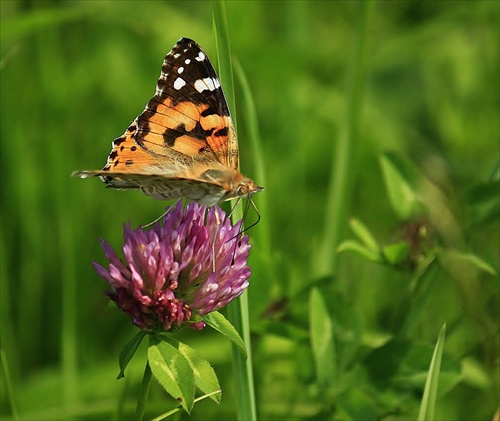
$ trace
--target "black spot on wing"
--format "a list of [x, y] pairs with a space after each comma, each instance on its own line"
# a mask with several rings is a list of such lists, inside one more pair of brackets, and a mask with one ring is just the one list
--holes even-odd
[[173, 147], [177, 138], [187, 135], [203, 141], [205, 142], [205, 139], [213, 134], [215, 129], [213, 128], [206, 130], [202, 128], [198, 121], [192, 131], [187, 130], [183, 124], [179, 125], [174, 129], [166, 129], [163, 135], [164, 144], [169, 147]]
[[200, 114], [203, 117], [207, 117], [214, 114], [218, 115], [218, 110], [215, 108], [210, 108], [210, 107], [206, 109]]
[[223, 128], [214, 131], [213, 134], [213, 135], [218, 137], [223, 136], [228, 136], [229, 131], [227, 126]]
[[175, 141], [180, 135], [178, 131], [173, 129], [166, 129], [164, 133], [163, 134], [163, 140], [165, 145], [170, 147], [174, 147]]
[[125, 136], [121, 136], [121, 137], [115, 139], [114, 138], [113, 145], [118, 146], [126, 140]]

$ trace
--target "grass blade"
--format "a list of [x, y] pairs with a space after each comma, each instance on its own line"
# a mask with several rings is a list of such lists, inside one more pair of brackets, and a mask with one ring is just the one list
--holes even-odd
[[334, 333], [332, 320], [320, 291], [316, 288], [312, 288], [309, 298], [309, 317], [311, 345], [316, 367], [316, 374], [320, 390], [331, 387], [336, 376], [336, 358], [333, 337]]
[[430, 420], [434, 420], [435, 409], [441, 364], [442, 356], [445, 340], [446, 325], [443, 325], [436, 344], [430, 366], [427, 378], [418, 418], [419, 421]]

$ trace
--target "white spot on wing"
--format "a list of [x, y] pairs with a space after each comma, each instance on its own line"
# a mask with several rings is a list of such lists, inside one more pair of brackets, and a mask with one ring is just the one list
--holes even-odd
[[175, 53], [174, 56], [174, 58], [177, 58], [181, 55], [179, 53]]
[[195, 60], [200, 61], [198, 62], [204, 61], [206, 57], [204, 53], [200, 51], [201, 52], [199, 52], [197, 57], [195, 57]]
[[179, 75], [180, 74], [184, 71], [184, 67], [179, 67], [177, 71], [178, 71]]
[[184, 86], [186, 85], [186, 83], [182, 78], [178, 77], [175, 81], [173, 87], [174, 85], [174, 89], [179, 90]]
[[216, 89], [220, 87], [220, 83], [218, 79], [206, 78], [202, 79], [198, 79], [194, 84], [195, 89], [200, 93], [206, 90], [214, 91]]
[[186, 65], [190, 64], [191, 60], [190, 59], [186, 59], [185, 62]]

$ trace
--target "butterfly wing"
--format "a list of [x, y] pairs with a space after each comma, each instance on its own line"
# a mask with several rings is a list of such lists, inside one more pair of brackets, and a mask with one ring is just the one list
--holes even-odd
[[[214, 162], [208, 170], [205, 163], [196, 161], [188, 163], [185, 155], [172, 149], [167, 149], [167, 154], [160, 159], [154, 154], [138, 146], [134, 139], [134, 123], [129, 128], [127, 133], [113, 141], [113, 149], [103, 170], [79, 171], [74, 172], [73, 176], [84, 178], [98, 176], [106, 183], [108, 188], [123, 189], [140, 189], [147, 195], [155, 199], [164, 200], [184, 198], [211, 206], [219, 202], [231, 188], [222, 180], [209, 176], [217, 166], [222, 173], [227, 173], [228, 169]], [[228, 179], [240, 176], [238, 172], [229, 170]]]
[[196, 42], [183, 37], [165, 58], [157, 85], [155, 95], [147, 105], [145, 110], [137, 119], [137, 143], [152, 152], [163, 154], [165, 146], [185, 154], [190, 154], [200, 160], [209, 160], [215, 158], [224, 165], [236, 170], [238, 165], [238, 147], [234, 128], [227, 103], [218, 77], [207, 56]]
[[154, 97], [149, 101], [143, 113], [138, 116], [122, 136], [113, 141], [113, 148], [103, 169], [99, 171], [80, 171], [73, 174], [80, 177], [100, 176], [109, 187], [123, 189], [141, 189], [145, 193], [155, 198], [164, 199], [183, 197], [209, 204], [216, 202], [225, 194], [228, 187], [210, 177], [205, 177], [207, 170], [230, 171], [229, 176], [240, 175], [237, 171], [238, 159], [238, 147], [234, 128], [220, 82], [208, 58], [199, 45], [190, 39], [182, 38], [165, 58]]

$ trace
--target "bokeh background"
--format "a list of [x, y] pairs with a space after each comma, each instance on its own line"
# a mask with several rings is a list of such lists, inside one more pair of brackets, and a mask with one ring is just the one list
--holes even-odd
[[[242, 172], [266, 187], [255, 199], [263, 220], [248, 232], [253, 242], [249, 296], [258, 410], [261, 419], [414, 419], [417, 415], [430, 356], [441, 327], [446, 323], [445, 374], [437, 403], [436, 419], [492, 419], [498, 405], [498, 304], [499, 228], [498, 213], [499, 141], [499, 1], [375, 1], [366, 9], [365, 2], [333, 1], [228, 1], [226, 7], [232, 54], [244, 70], [253, 97], [262, 148], [257, 154], [248, 137], [253, 124], [241, 99], [241, 85], [235, 80], [236, 106]], [[1, 1], [1, 330], [2, 364], [1, 415], [10, 419], [13, 402], [20, 419], [131, 419], [144, 363], [140, 353], [131, 364], [124, 380], [116, 381], [118, 352], [135, 331], [127, 318], [107, 302], [104, 283], [90, 266], [93, 261], [104, 263], [99, 237], [120, 248], [123, 223], [131, 220], [134, 226], [153, 221], [166, 206], [137, 192], [107, 191], [99, 181], [70, 178], [73, 170], [102, 168], [114, 138], [120, 136], [153, 94], [163, 58], [181, 36], [194, 38], [211, 56], [215, 55], [211, 1]], [[321, 254], [330, 220], [341, 221], [334, 246], [355, 236], [348, 228], [352, 216], [362, 221], [381, 246], [408, 237], [423, 256], [441, 256], [440, 263], [416, 273], [420, 266], [379, 264], [353, 252]], [[391, 204], [380, 163], [381, 154], [391, 152], [435, 187], [445, 221], [425, 208], [405, 220]], [[175, 334], [212, 362], [224, 389], [221, 407], [205, 401], [195, 406], [192, 416], [175, 415], [183, 419], [234, 419], [236, 414], [230, 344], [208, 329], [201, 332], [180, 332]], [[317, 381], [309, 338], [311, 288], [320, 288], [328, 299], [340, 359], [337, 382], [329, 390], [327, 400]], [[354, 96], [359, 116], [350, 132], [352, 148], [343, 163], [337, 159], [350, 112], [353, 85], [362, 87]], [[411, 307], [415, 284], [426, 282], [412, 326], [401, 339], [402, 312]], [[153, 417], [176, 405], [156, 384], [152, 389], [148, 414]], [[333, 177], [341, 166], [347, 167], [342, 203], [331, 203]], [[425, 247], [407, 233], [412, 226], [424, 226], [430, 235]], [[357, 54], [360, 36], [365, 38], [361, 77]], [[454, 232], [441, 228], [452, 220]], [[405, 341], [403, 346], [393, 346], [395, 337]]]

